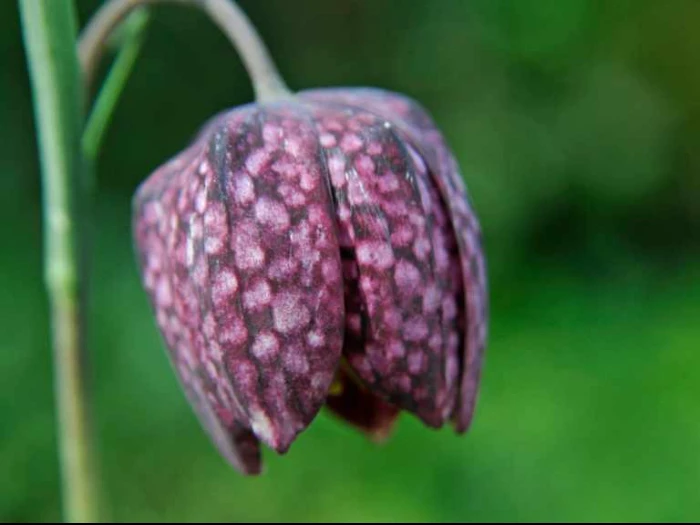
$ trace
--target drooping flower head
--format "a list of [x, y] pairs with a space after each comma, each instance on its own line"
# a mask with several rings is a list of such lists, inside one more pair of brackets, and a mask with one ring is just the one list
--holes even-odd
[[210, 120], [188, 148], [155, 171], [139, 188], [134, 200], [134, 233], [144, 282], [175, 369], [200, 420], [223, 455], [243, 473], [260, 472], [260, 440], [282, 454], [324, 407], [375, 437], [386, 437], [401, 410], [413, 413], [430, 427], [438, 428], [451, 421], [459, 433], [469, 428], [477, 395], [487, 327], [486, 272], [479, 227], [455, 159], [428, 114], [413, 100], [395, 93], [365, 88], [311, 90], [280, 101], [247, 105], [220, 114]]

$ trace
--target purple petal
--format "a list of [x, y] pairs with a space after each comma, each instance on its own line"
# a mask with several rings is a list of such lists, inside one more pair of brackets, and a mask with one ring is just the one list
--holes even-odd
[[423, 298], [432, 295], [442, 296], [449, 283], [449, 257], [438, 258], [433, 237], [435, 220], [430, 199], [425, 188], [427, 170], [419, 155], [412, 155], [389, 122], [359, 109], [325, 103], [310, 105], [326, 157], [329, 179], [335, 198], [346, 290], [346, 336], [356, 339], [360, 343], [345, 346], [344, 353], [354, 371], [374, 392], [387, 398], [390, 402], [415, 413], [429, 425], [440, 427], [451, 411], [449, 392], [454, 388], [456, 374], [448, 376], [446, 327], [440, 306], [429, 308]]
[[[290, 108], [278, 107], [263, 110], [247, 107], [219, 116], [197, 142], [206, 153], [166, 184], [177, 195], [167, 202], [158, 202], [165, 212], [161, 222], [175, 225], [167, 238], [164, 258], [171, 260], [172, 286], [184, 294], [176, 317], [200, 328], [191, 342], [193, 362], [201, 362], [215, 386], [227, 392], [243, 426], [278, 452], [283, 452], [316, 415], [323, 403], [341, 354], [344, 315], [339, 252], [329, 193], [322, 177], [319, 151], [312, 126]], [[153, 248], [147, 245], [141, 249], [148, 256]]]
[[259, 441], [252, 432], [234, 421], [225, 426], [221, 421], [227, 421], [229, 417], [220, 404], [214, 403], [215, 409], [201, 392], [194, 391], [190, 388], [186, 388], [187, 397], [196, 410], [204, 424], [204, 428], [223, 456], [239, 471], [248, 475], [256, 475], [261, 473], [261, 457]]
[[[431, 235], [435, 249], [437, 267], [440, 269], [442, 286], [435, 290], [434, 294], [424, 297], [424, 305], [431, 301], [437, 302], [443, 318], [443, 335], [446, 347], [445, 373], [451, 388], [447, 392], [445, 407], [445, 419], [449, 418], [455, 409], [459, 387], [459, 370], [464, 337], [465, 311], [462, 273], [459, 262], [459, 252], [454, 231], [444, 201], [432, 180], [432, 173], [425, 171], [425, 183], [421, 185], [421, 192], [430, 203], [430, 207], [433, 218]], [[408, 148], [413, 149], [409, 143]]]
[[310, 92], [316, 98], [328, 98], [364, 108], [386, 118], [394, 120], [399, 128], [425, 157], [441, 196], [447, 207], [457, 238], [461, 263], [466, 307], [466, 338], [464, 344], [464, 354], [462, 358], [460, 396], [454, 415], [457, 432], [465, 432], [470, 426], [478, 393], [483, 355], [487, 336], [488, 314], [488, 300], [486, 266], [482, 245], [480, 225], [470, 203], [466, 187], [458, 166], [446, 142], [428, 114], [419, 104], [405, 96], [377, 89], [329, 89]]
[[177, 271], [178, 263], [172, 256], [178, 233], [179, 220], [173, 211], [177, 206], [179, 191], [178, 186], [188, 172], [204, 160], [204, 149], [197, 143], [156, 171], [139, 189], [134, 200], [135, 216], [134, 231], [144, 284], [156, 314], [157, 323], [166, 342], [171, 362], [189, 401], [202, 424], [222, 455], [244, 474], [258, 474], [262, 468], [258, 440], [246, 430], [248, 418], [238, 410], [222, 361], [201, 345], [205, 338], [193, 282], [187, 272]]

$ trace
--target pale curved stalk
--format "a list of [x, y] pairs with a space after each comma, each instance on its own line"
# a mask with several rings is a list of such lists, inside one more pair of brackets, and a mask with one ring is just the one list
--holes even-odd
[[215, 22], [237, 49], [252, 81], [257, 100], [261, 102], [290, 97], [290, 92], [280, 75], [265, 45], [257, 31], [245, 13], [231, 0], [109, 0], [93, 17], [81, 35], [79, 46], [79, 55], [87, 87], [91, 85], [98, 64], [104, 51], [105, 45], [109, 36], [118, 25], [132, 10], [146, 5], [170, 3], [195, 7], [201, 10]]

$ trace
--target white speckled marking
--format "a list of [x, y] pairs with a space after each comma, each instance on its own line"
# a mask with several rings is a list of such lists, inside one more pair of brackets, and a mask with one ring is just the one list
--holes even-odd
[[345, 159], [340, 156], [336, 155], [329, 158], [328, 163], [328, 167], [329, 171], [332, 181], [333, 185], [341, 189], [346, 183], [345, 168], [346, 168]]
[[366, 241], [359, 244], [357, 248], [357, 259], [361, 264], [365, 264], [380, 270], [385, 270], [391, 267], [394, 263], [394, 258], [392, 249], [390, 245], [382, 242], [372, 241]]
[[264, 280], [259, 280], [251, 286], [243, 295], [243, 303], [245, 308], [252, 310], [257, 310], [265, 307], [270, 303], [271, 297], [271, 290], [269, 284]]
[[299, 296], [294, 293], [283, 292], [277, 295], [273, 301], [273, 320], [275, 329], [284, 334], [295, 332], [305, 327], [311, 321], [311, 316], [308, 307], [304, 305]]
[[422, 278], [418, 269], [411, 263], [403, 259], [402, 259], [397, 262], [394, 272], [394, 278], [397, 285], [404, 294], [413, 294], [422, 283]]
[[312, 347], [318, 348], [324, 345], [325, 339], [323, 333], [318, 330], [308, 332], [307, 337], [307, 344]]
[[249, 155], [245, 163], [246, 168], [251, 175], [255, 176], [259, 175], [263, 167], [269, 159], [269, 153], [264, 149], [258, 149]]
[[340, 145], [344, 152], [348, 153], [352, 153], [362, 148], [363, 144], [361, 139], [356, 135], [352, 133], [348, 133], [343, 136]]
[[253, 183], [250, 177], [244, 174], [238, 174], [234, 180], [234, 197], [239, 204], [243, 205], [247, 205], [253, 202], [255, 198], [255, 192]]
[[215, 277], [212, 287], [212, 292], [213, 300], [216, 305], [221, 305], [231, 299], [238, 289], [238, 280], [232, 271], [223, 268]]
[[220, 330], [220, 338], [222, 342], [238, 345], [245, 343], [248, 337], [248, 332], [246, 327], [242, 320], [238, 318], [230, 318]]
[[326, 148], [330, 148], [335, 146], [337, 142], [335, 136], [329, 133], [322, 133], [319, 138], [319, 141], [322, 147]]
[[267, 197], [263, 197], [255, 203], [255, 211], [256, 219], [262, 224], [271, 228], [279, 233], [286, 231], [290, 222], [288, 213], [284, 205]]
[[262, 360], [271, 358], [279, 351], [279, 343], [276, 337], [273, 333], [266, 331], [258, 334], [254, 341], [251, 349], [254, 356], [257, 358]]

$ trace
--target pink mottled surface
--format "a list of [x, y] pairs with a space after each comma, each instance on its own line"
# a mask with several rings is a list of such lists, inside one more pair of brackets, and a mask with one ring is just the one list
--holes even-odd
[[316, 100], [343, 104], [353, 107], [359, 107], [391, 120], [411, 144], [418, 148], [430, 168], [435, 190], [439, 193], [452, 223], [452, 231], [458, 245], [466, 308], [465, 327], [465, 338], [460, 356], [460, 391], [454, 415], [457, 430], [464, 433], [470, 426], [478, 393], [482, 361], [487, 336], [488, 318], [488, 298], [486, 265], [479, 222], [469, 200], [466, 186], [455, 160], [444, 138], [426, 111], [415, 101], [403, 95], [372, 88], [349, 89], [345, 88], [332, 88], [309, 91], [303, 95]]
[[324, 406], [374, 437], [387, 437], [400, 410], [410, 411], [436, 429], [453, 418], [460, 433], [468, 427], [476, 400], [487, 325], [486, 277], [479, 228], [454, 159], [424, 110], [405, 97], [376, 89], [306, 91], [288, 102], [240, 107], [213, 117], [187, 149], [154, 172], [139, 188], [134, 199], [134, 233], [143, 280], [176, 372], [202, 424], [223, 455], [240, 471], [250, 475], [261, 472], [259, 440], [282, 454]]

